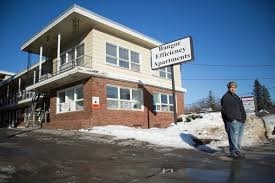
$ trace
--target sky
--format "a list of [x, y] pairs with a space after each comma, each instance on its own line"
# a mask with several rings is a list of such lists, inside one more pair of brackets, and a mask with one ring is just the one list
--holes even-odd
[[[182, 86], [188, 90], [185, 96], [185, 104], [188, 105], [199, 101], [203, 98], [207, 97], [210, 90], [218, 100], [227, 90], [226, 85], [229, 81], [234, 80], [238, 83], [238, 89], [237, 93], [241, 96], [250, 96], [253, 89], [254, 80], [257, 79], [268, 89], [273, 101], [275, 101], [275, 24], [275, 2], [271, 0], [173, 0], [140, 0], [136, 1], [116, 0], [88, 0], [84, 1], [66, 0], [39, 0], [35, 1], [31, 0], [11, 0], [7, 1], [0, 1], [0, 12], [1, 22], [0, 35], [1, 45], [0, 49], [1, 61], [0, 70], [15, 72], [21, 71], [27, 67], [28, 54], [20, 50], [21, 46], [33, 36], [40, 31], [54, 19], [67, 9], [74, 4], [81, 6], [94, 12], [153, 38], [163, 43], [167, 43], [187, 36], [191, 36], [193, 41], [194, 59], [190, 62], [181, 64], [182, 74]], [[32, 56], [32, 63], [38, 62], [38, 57]]]

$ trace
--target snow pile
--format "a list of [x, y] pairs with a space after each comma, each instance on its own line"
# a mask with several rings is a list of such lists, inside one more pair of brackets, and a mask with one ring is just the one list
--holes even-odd
[[116, 137], [116, 139], [133, 139], [146, 142], [153, 144], [171, 147], [180, 148], [189, 148], [187, 149], [193, 148], [194, 143], [190, 135], [186, 133], [186, 137], [185, 135], [183, 140], [180, 135], [181, 133], [177, 126], [175, 126], [163, 129], [157, 128], [146, 129], [138, 128], [134, 128], [125, 126], [117, 125], [110, 125], [106, 126], [101, 126], [93, 127], [92, 130], [85, 130], [83, 129], [79, 130], [82, 132], [86, 132], [107, 135], [111, 135]]
[[275, 115], [271, 115], [263, 117], [265, 124], [267, 132], [268, 139], [269, 138], [275, 138], [275, 133], [274, 135], [275, 131]]
[[[162, 129], [158, 128], [144, 129], [140, 128], [136, 128], [118, 125], [100, 126], [94, 127], [91, 129], [81, 129], [80, 132], [92, 133], [115, 136], [116, 139], [134, 139], [158, 145], [177, 148], [183, 148], [190, 149], [197, 148], [203, 150], [217, 150], [221, 147], [228, 146], [227, 135], [224, 129], [224, 124], [222, 120], [220, 112], [215, 113], [209, 113], [201, 114], [202, 118], [198, 118], [189, 122], [180, 122], [176, 125], [172, 124], [170, 127]], [[258, 144], [265, 140], [265, 130], [263, 121], [259, 118], [252, 114], [248, 114], [248, 119], [246, 123], [244, 135], [242, 144], [245, 146], [249, 146]]]

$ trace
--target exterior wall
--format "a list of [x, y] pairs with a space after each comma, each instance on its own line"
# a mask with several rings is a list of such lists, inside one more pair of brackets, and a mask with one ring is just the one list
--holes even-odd
[[[159, 77], [159, 71], [155, 70], [155, 71], [151, 70], [151, 66], [150, 49], [145, 48], [127, 41], [111, 35], [95, 29], [92, 30], [93, 35], [93, 39], [88, 39], [93, 41], [93, 50], [92, 54], [93, 60], [93, 69], [108, 73], [112, 73], [112, 76], [119, 72], [118, 76], [124, 76], [125, 78], [134, 79], [138, 78], [142, 81], [149, 83], [152, 83], [156, 85], [163, 86], [167, 88], [171, 88], [171, 80], [162, 78]], [[141, 71], [137, 72], [126, 69], [119, 67], [106, 63], [106, 43], [109, 43], [140, 53], [140, 59]], [[176, 88], [181, 88], [180, 65], [174, 66], [175, 80], [175, 84]]]
[[[61, 54], [69, 49], [74, 48], [74, 47], [79, 45], [83, 43], [84, 43], [84, 55], [87, 56], [92, 57], [92, 50], [93, 46], [92, 44], [92, 40], [93, 34], [92, 36], [92, 31], [89, 31], [84, 33], [79, 37], [75, 38], [73, 37], [72, 40], [73, 41], [67, 42], [62, 39], [62, 33], [61, 36], [61, 43], [60, 50], [61, 48], [60, 54]], [[56, 56], [52, 61], [52, 74], [55, 74], [57, 71], [58, 64], [58, 60]], [[88, 59], [83, 60], [86, 62], [87, 62], [91, 61]], [[89, 65], [91, 63], [82, 63], [85, 65]], [[66, 42], [66, 44], [62, 43], [65, 42]], [[56, 55], [57, 55], [57, 53], [53, 54]]]
[[[50, 92], [50, 123], [43, 123], [43, 127], [50, 128], [77, 129], [90, 127], [98, 125], [120, 124], [130, 126], [139, 126], [144, 128], [153, 127], [167, 127], [173, 120], [173, 112], [157, 112], [153, 111], [153, 93], [158, 92], [167, 94], [171, 94], [171, 80], [158, 77], [160, 72], [151, 70], [151, 66], [150, 49], [133, 43], [129, 39], [125, 40], [95, 28], [84, 33], [78, 37], [70, 39], [72, 41], [63, 40], [61, 34], [61, 53], [79, 44], [84, 43], [84, 55], [92, 56], [92, 68], [102, 73], [106, 73], [106, 77], [94, 77], [55, 89]], [[129, 110], [107, 109], [106, 85], [109, 84], [131, 88], [143, 88], [144, 109], [139, 111]], [[139, 53], [141, 70], [138, 72], [119, 67], [106, 63], [106, 43], [110, 43]], [[74, 112], [56, 113], [57, 90], [64, 89], [81, 83], [83, 84], [84, 104], [84, 110]], [[3, 120], [8, 121], [13, 118], [22, 123], [22, 116], [24, 112], [24, 108], [16, 107], [14, 109], [2, 110], [0, 115]], [[38, 81], [38, 65], [22, 75], [21, 86], [21, 91], [28, 86], [33, 84], [33, 71], [36, 70], [36, 84]], [[177, 110], [178, 114], [182, 114], [184, 109], [184, 96], [182, 92], [176, 92], [177, 104]], [[175, 65], [174, 69], [176, 89], [182, 89], [181, 82], [180, 65]], [[9, 84], [9, 99], [13, 94], [15, 97], [18, 90], [18, 80], [12, 80]], [[96, 96], [100, 97], [101, 109], [91, 109], [92, 102], [91, 100], [92, 96]], [[57, 71], [57, 58], [53, 58], [51, 68], [54, 75]], [[1, 86], [0, 97], [6, 97], [7, 85]], [[16, 108], [21, 110], [15, 115]], [[56, 50], [51, 54], [56, 56]], [[143, 84], [139, 84], [138, 81]]]
[[[86, 128], [94, 126], [105, 125], [117, 125], [138, 126], [143, 128], [154, 127], [165, 127], [169, 126], [172, 121], [173, 123], [173, 112], [153, 112], [153, 93], [158, 92], [167, 94], [171, 94], [171, 91], [165, 89], [149, 86], [144, 86], [137, 84], [139, 83], [126, 82], [118, 80], [113, 80], [105, 78], [95, 77], [91, 77], [90, 79], [80, 82], [83, 83], [84, 110], [80, 111], [61, 113], [56, 114], [57, 90], [51, 91], [51, 102], [50, 119], [50, 123], [44, 123], [42, 127], [51, 128], [74, 129]], [[115, 85], [123, 87], [134, 88], [143, 88], [144, 105], [144, 109], [140, 111], [129, 110], [107, 109], [107, 103], [106, 88], [107, 84]], [[179, 115], [183, 113], [183, 92], [176, 92], [177, 102], [177, 111]], [[96, 96], [100, 98], [100, 109], [92, 109], [92, 96]], [[58, 89], [59, 90], [74, 86], [81, 83], [78, 82]]]

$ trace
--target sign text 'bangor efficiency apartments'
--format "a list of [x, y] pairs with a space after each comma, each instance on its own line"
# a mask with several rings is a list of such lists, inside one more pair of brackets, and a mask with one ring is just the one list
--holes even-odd
[[193, 59], [192, 45], [192, 41], [191, 37], [187, 37], [170, 43], [165, 44], [155, 48], [151, 49], [152, 69], [156, 69], [170, 65], [172, 65], [191, 60]]

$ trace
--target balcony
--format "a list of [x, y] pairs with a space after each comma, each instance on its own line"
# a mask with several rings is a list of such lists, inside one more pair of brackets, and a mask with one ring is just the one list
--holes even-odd
[[92, 56], [83, 55], [76, 58], [77, 59], [67, 60], [61, 60], [60, 62], [56, 60], [53, 61], [52, 68], [50, 69], [45, 68], [43, 69], [48, 70], [52, 71], [42, 74], [38, 82], [26, 88], [27, 90], [31, 90], [46, 91], [50, 89], [65, 85], [88, 77], [92, 74], [93, 74], [92, 65]]
[[39, 82], [50, 78], [55, 76], [59, 74], [61, 74], [65, 72], [73, 69], [77, 67], [93, 68], [92, 67], [92, 57], [85, 55], [83, 55], [77, 58], [66, 62], [66, 60], [58, 62], [56, 59], [53, 63], [53, 69], [52, 73], [48, 73], [41, 75]]
[[27, 104], [27, 103], [32, 101], [32, 97], [34, 96], [35, 92], [31, 91], [29, 91], [23, 90], [23, 91], [15, 93], [11, 95], [7, 98], [2, 98], [0, 101], [0, 109], [4, 108], [13, 107], [19, 104], [22, 105]]

